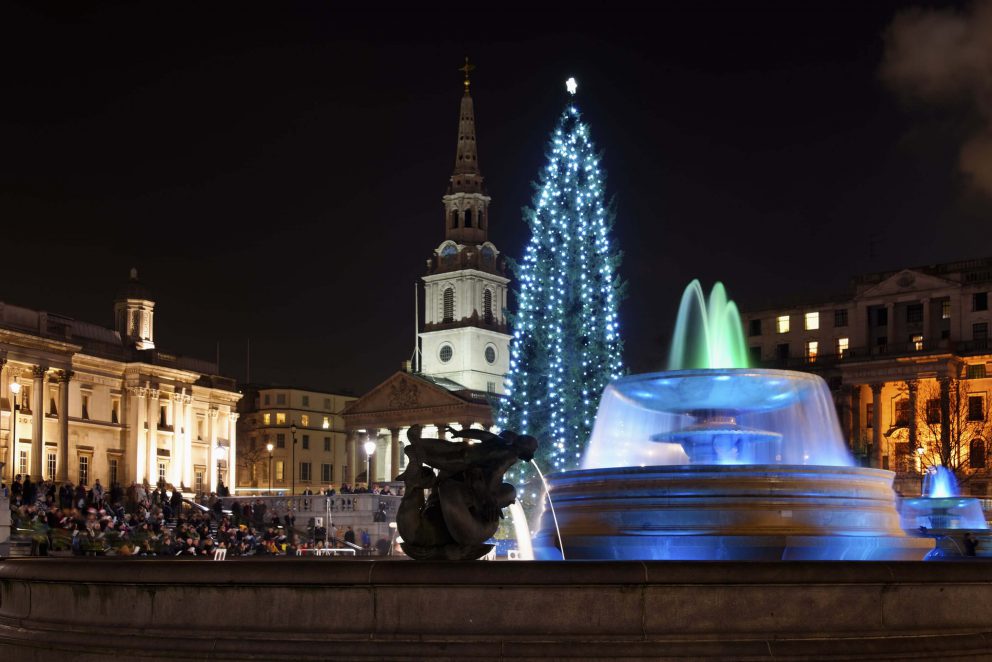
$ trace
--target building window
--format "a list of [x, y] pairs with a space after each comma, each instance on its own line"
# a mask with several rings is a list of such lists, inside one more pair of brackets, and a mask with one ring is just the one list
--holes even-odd
[[58, 416], [58, 410], [56, 402], [57, 393], [54, 389], [50, 389], [49, 415], [54, 417]]
[[311, 481], [311, 462], [300, 462], [300, 481]]
[[493, 382], [489, 381], [488, 383], [487, 381], [487, 392], [491, 394], [496, 392], [496, 386], [495, 382]]
[[269, 405], [271, 401], [270, 396], [270, 394], [266, 393], [263, 398], [263, 401], [265, 405]]
[[445, 363], [449, 362], [453, 356], [453, 349], [451, 345], [445, 344], [440, 348], [439, 353], [439, 357], [442, 362]]
[[202, 441], [204, 432], [204, 422], [202, 418], [197, 420], [197, 439]]
[[983, 396], [980, 395], [976, 396], [968, 396], [968, 421], [985, 421], [984, 404], [984, 400]]
[[305, 407], [309, 407], [310, 405], [310, 400], [308, 395], [303, 395], [302, 398], [302, 406]]
[[749, 336], [753, 337], [762, 335], [762, 329], [761, 318], [749, 320]]
[[941, 319], [945, 320], [949, 320], [951, 317], [951, 303], [949, 299], [941, 301]]
[[286, 414], [282, 412], [276, 412], [276, 425], [286, 425]]
[[163, 484], [166, 480], [167, 464], [168, 463], [159, 461], [158, 466], [158, 482]]
[[309, 427], [309, 415], [305, 414], [301, 414], [301, 427]]
[[321, 463], [321, 482], [325, 483], [329, 483], [333, 482], [333, 464]]
[[866, 428], [873, 428], [874, 422], [874, 403], [866, 403], [866, 413], [865, 411], [866, 419]]
[[111, 487], [112, 486], [119, 482], [119, 460], [116, 458], [110, 458], [108, 463], [109, 467], [109, 478]]
[[811, 363], [815, 362], [818, 352], [818, 341], [806, 341], [806, 356], [807, 360]]
[[46, 453], [46, 477], [50, 480], [55, 480], [56, 466], [56, 453]]
[[309, 446], [310, 438], [308, 434], [304, 434], [303, 436], [302, 434], [302, 449], [307, 450], [309, 450]]
[[472, 210], [467, 208], [464, 213], [464, 227], [469, 228], [473, 227]]
[[837, 353], [838, 357], [843, 358], [849, 350], [849, 337], [837, 338]]
[[790, 319], [788, 315], [783, 315], [776, 318], [776, 329], [778, 334], [787, 333], [790, 331]]
[[839, 328], [848, 326], [848, 309], [836, 309], [834, 312], [834, 326]]
[[330, 421], [328, 416], [324, 416], [322, 422], [322, 426], [320, 426], [324, 429], [329, 429], [330, 427]]
[[158, 422], [159, 427], [164, 428], [168, 427], [167, 409], [167, 405], [161, 405], [160, 407], [159, 424]]
[[263, 416], [263, 424], [267, 426], [271, 424], [271, 414], [269, 413], [264, 413]]
[[443, 309], [442, 322], [444, 323], [453, 322], [454, 317], [454, 289], [450, 287], [444, 289], [443, 294]]
[[329, 452], [332, 450], [331, 441], [331, 437], [325, 437], [323, 438], [324, 450], [325, 452]]
[[988, 296], [987, 292], [982, 292], [972, 294], [972, 311], [984, 311], [988, 310]]
[[915, 334], [911, 336], [911, 341], [914, 351], [922, 351], [924, 348], [924, 339], [923, 335], [919, 334]]
[[984, 469], [986, 466], [986, 450], [984, 440], [980, 438], [976, 438], [970, 442], [969, 457], [969, 464], [971, 469]]
[[202, 492], [204, 488], [204, 471], [201, 469], [199, 469], [194, 472], [194, 488], [195, 492]]
[[120, 422], [120, 399], [113, 399], [112, 402], [111, 418], [111, 422], [117, 424]]
[[81, 419], [85, 420], [89, 420], [89, 413], [90, 395], [85, 393], [81, 395]]
[[275, 479], [278, 481], [284, 481], [284, 460], [277, 460], [275, 463]]
[[988, 323], [984, 322], [973, 324], [973, 340], [980, 341], [987, 340], [988, 336]]
[[895, 425], [904, 427], [909, 425], [911, 413], [910, 406], [910, 401], [907, 399], [900, 399], [895, 404]]
[[496, 351], [494, 346], [488, 345], [484, 351], [485, 360], [490, 364], [494, 364], [496, 360]]
[[966, 367], [966, 379], [972, 380], [973, 379], [982, 379], [986, 378], [986, 364], [982, 363], [980, 364], [968, 364]]
[[926, 406], [926, 420], [927, 424], [939, 424], [941, 421], [941, 411], [939, 398], [928, 399]]
[[277, 448], [285, 448], [286, 446], [285, 433], [280, 433], [276, 435], [276, 444]]
[[28, 452], [25, 450], [20, 450], [19, 452], [18, 473], [23, 474], [28, 474]]
[[81, 485], [88, 485], [89, 471], [89, 457], [81, 454], [78, 458], [79, 465], [78, 482]]
[[458, 214], [457, 210], [452, 210], [450, 218], [450, 226], [452, 230], [458, 228]]
[[761, 346], [750, 346], [749, 349], [749, 357], [752, 364], [756, 364], [762, 362], [762, 350]]
[[276, 404], [279, 405], [285, 405], [286, 403], [286, 394], [284, 393], [278, 393], [276, 396]]
[[484, 310], [483, 316], [485, 324], [493, 324], [494, 320], [493, 307], [493, 291], [487, 288], [484, 292], [484, 302], [483, 300]]
[[805, 330], [819, 330], [819, 312], [809, 312], [805, 314]]
[[776, 351], [776, 356], [778, 360], [784, 361], [788, 359], [790, 354], [790, 347], [788, 343], [777, 344]]
[[323, 407], [326, 410], [330, 410], [332, 405], [331, 403], [331, 399], [329, 398], [324, 398]]

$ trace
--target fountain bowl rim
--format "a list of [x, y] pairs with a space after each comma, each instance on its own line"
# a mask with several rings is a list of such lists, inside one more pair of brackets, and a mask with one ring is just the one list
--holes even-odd
[[597, 475], [636, 474], [662, 473], [666, 474], [687, 473], [709, 473], [713, 472], [731, 474], [756, 473], [813, 473], [822, 475], [830, 473], [853, 474], [891, 480], [895, 478], [895, 472], [889, 470], [870, 467], [838, 465], [829, 465], [811, 464], [807, 465], [779, 464], [682, 464], [680, 465], [660, 465], [605, 467], [586, 469], [575, 469], [545, 474], [545, 479], [549, 482], [565, 479], [595, 479]]

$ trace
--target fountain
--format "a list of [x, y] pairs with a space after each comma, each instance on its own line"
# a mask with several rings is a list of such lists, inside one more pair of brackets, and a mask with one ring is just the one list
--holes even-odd
[[921, 498], [904, 498], [900, 505], [903, 528], [909, 531], [919, 531], [936, 538], [937, 546], [927, 558], [931, 559], [961, 557], [965, 555], [964, 534], [979, 532], [980, 549], [988, 554], [992, 541], [981, 505], [977, 498], [960, 496], [957, 481], [953, 473], [945, 467], [937, 465], [929, 468], [925, 475]]
[[538, 558], [601, 559], [638, 560], [920, 560], [933, 546], [933, 540], [908, 536], [901, 528], [890, 471], [857, 467], [844, 442], [829, 391], [823, 379], [806, 373], [748, 368], [740, 316], [720, 283], [715, 284], [707, 303], [698, 280], [687, 286], [680, 305], [668, 371], [620, 378], [605, 388], [582, 469], [548, 475], [563, 551], [550, 517], [544, 517], [533, 543]]

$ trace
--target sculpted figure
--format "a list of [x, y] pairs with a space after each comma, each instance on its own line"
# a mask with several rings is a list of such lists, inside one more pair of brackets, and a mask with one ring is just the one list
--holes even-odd
[[[406, 433], [411, 445], [404, 448], [409, 460], [407, 469], [396, 478], [405, 482], [405, 493], [397, 514], [397, 525], [405, 554], [416, 559], [477, 559], [489, 552], [493, 545], [484, 544], [497, 530], [503, 509], [515, 500], [515, 488], [502, 480], [505, 473], [517, 460], [530, 461], [537, 447], [537, 440], [530, 436], [504, 431], [499, 436], [483, 430], [458, 430], [448, 427], [447, 431], [464, 441], [451, 441], [421, 437], [421, 426], [415, 424]], [[469, 438], [479, 443], [468, 443]]]

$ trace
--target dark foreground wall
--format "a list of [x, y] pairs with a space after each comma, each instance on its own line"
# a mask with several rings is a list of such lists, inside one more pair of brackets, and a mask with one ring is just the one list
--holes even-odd
[[407, 659], [664, 658], [795, 659], [992, 658], [992, 563], [936, 563], [802, 562], [782, 563], [688, 562], [485, 562], [439, 563], [318, 559], [205, 561], [69, 559], [18, 559], [0, 562], [0, 660], [52, 662], [65, 654], [75, 660], [140, 659]]

